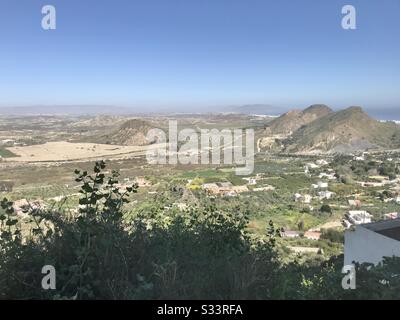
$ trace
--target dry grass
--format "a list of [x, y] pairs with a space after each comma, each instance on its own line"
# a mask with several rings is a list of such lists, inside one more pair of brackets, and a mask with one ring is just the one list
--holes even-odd
[[71, 143], [64, 141], [58, 142], [49, 142], [44, 144], [19, 147], [11, 147], [7, 149], [18, 156], [16, 157], [7, 159], [7, 161], [14, 162], [39, 162], [62, 161], [85, 160], [108, 157], [111, 158], [121, 156], [134, 156], [145, 155], [147, 150], [161, 147], [160, 145], [140, 146], [122, 146], [88, 143]]

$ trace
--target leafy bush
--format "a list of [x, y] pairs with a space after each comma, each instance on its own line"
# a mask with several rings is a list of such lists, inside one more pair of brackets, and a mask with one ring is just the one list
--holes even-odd
[[321, 239], [326, 239], [332, 242], [339, 243], [344, 243], [344, 233], [340, 231], [333, 229], [322, 229]]
[[[79, 210], [72, 218], [56, 212], [35, 211], [30, 213], [36, 222], [34, 235], [23, 239], [18, 221], [14, 214], [11, 202], [4, 200], [1, 205], [5, 211], [1, 216], [0, 297], [18, 299], [32, 298], [41, 299], [106, 299], [171, 298], [175, 299], [186, 298], [249, 298], [272, 297], [273, 289], [280, 287], [274, 281], [278, 263], [270, 241], [254, 243], [250, 240], [245, 230], [248, 220], [241, 212], [224, 212], [217, 210], [213, 201], [209, 201], [200, 209], [184, 213], [171, 211], [168, 216], [163, 209], [163, 199], [156, 201], [154, 205], [128, 221], [123, 220], [123, 204], [128, 202], [129, 195], [137, 190], [137, 186], [132, 186], [123, 191], [118, 187], [117, 172], [108, 177], [103, 174], [104, 162], [98, 162], [94, 168], [94, 173], [76, 171], [76, 181], [81, 183]], [[48, 291], [41, 290], [42, 266], [51, 264], [57, 270], [57, 289]]]
[[[288, 253], [271, 221], [263, 237], [255, 237], [246, 232], [249, 211], [234, 207], [224, 210], [217, 206], [214, 199], [202, 198], [201, 204], [184, 212], [172, 209], [165, 205], [169, 200], [163, 196], [159, 197], [149, 206], [145, 206], [135, 215], [125, 215], [124, 204], [128, 203], [131, 195], [137, 191], [136, 184], [122, 189], [118, 182], [118, 172], [113, 172], [109, 177], [104, 174], [105, 162], [97, 162], [92, 173], [76, 171], [76, 181], [82, 184], [79, 210], [73, 215], [38, 209], [29, 211], [29, 222], [24, 222], [15, 215], [12, 203], [5, 199], [1, 202], [0, 221], [0, 299], [294, 299], [399, 298], [398, 260], [385, 260], [382, 265], [368, 270], [363, 266], [358, 266], [357, 280], [361, 282], [358, 290], [345, 291], [340, 287], [342, 275], [340, 271], [343, 261], [340, 257], [328, 263], [317, 260], [300, 265], [297, 261], [285, 263], [283, 257]], [[56, 290], [41, 290], [43, 265], [54, 265], [56, 272]], [[332, 241], [334, 234], [326, 234]]]

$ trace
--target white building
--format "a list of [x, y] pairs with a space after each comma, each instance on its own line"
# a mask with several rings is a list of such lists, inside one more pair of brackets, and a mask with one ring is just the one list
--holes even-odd
[[354, 231], [347, 231], [345, 232], [344, 264], [349, 265], [354, 262], [363, 263], [370, 263], [377, 264], [382, 261], [383, 257], [387, 257], [400, 256], [400, 219], [390, 220], [356, 226]]
[[280, 234], [282, 238], [298, 238], [300, 237], [300, 233], [296, 231], [286, 230], [285, 231], [281, 231]]
[[362, 210], [350, 210], [346, 215], [347, 218], [352, 224], [357, 225], [365, 224], [370, 223], [372, 222], [371, 217], [372, 219], [372, 215], [366, 211]]
[[314, 189], [324, 189], [328, 188], [329, 185], [328, 182], [324, 182], [320, 181], [316, 184], [312, 184], [311, 187]]
[[298, 193], [297, 192], [294, 196], [294, 199], [296, 202], [301, 201], [303, 203], [307, 203], [307, 204], [311, 203], [312, 197], [312, 196], [308, 194], [302, 195]]
[[244, 181], [245, 179], [248, 183], [248, 185], [256, 185], [257, 183], [257, 179], [255, 178], [243, 178]]
[[319, 178], [321, 179], [325, 178], [329, 180], [336, 180], [336, 177], [334, 173], [328, 173], [324, 172], [319, 174]]
[[317, 159], [316, 164], [322, 166], [330, 164], [326, 161], [327, 160], [322, 159], [319, 160], [318, 161]]
[[320, 200], [327, 199], [331, 199], [334, 194], [333, 192], [329, 191], [320, 191], [319, 193], [318, 191], [318, 196]]
[[312, 169], [316, 169], [320, 167], [316, 164], [312, 163], [307, 163], [307, 166]]
[[322, 189], [324, 188], [328, 188], [328, 186], [329, 186], [327, 182], [325, 182], [319, 181], [318, 183], [318, 187]]
[[309, 202], [310, 204], [312, 200], [312, 196], [308, 194], [307, 194], [303, 196], [303, 203], [309, 204]]

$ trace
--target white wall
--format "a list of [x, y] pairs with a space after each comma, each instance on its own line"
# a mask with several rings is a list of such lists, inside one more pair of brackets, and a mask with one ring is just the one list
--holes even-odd
[[350, 265], [353, 261], [361, 263], [367, 262], [376, 264], [382, 261], [383, 257], [387, 257], [400, 256], [400, 241], [395, 240], [385, 236], [381, 235], [362, 226], [356, 226], [356, 231], [347, 231], [345, 234], [344, 263], [346, 265]]

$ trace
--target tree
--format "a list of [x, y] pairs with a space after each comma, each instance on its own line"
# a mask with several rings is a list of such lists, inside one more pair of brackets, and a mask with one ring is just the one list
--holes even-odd
[[[341, 287], [343, 257], [336, 257], [324, 262], [320, 256], [309, 263], [287, 260], [288, 250], [279, 236], [279, 231], [270, 220], [265, 234], [259, 237], [248, 232], [248, 208], [241, 206], [226, 206], [213, 199], [205, 197], [199, 199], [199, 204], [191, 207], [186, 211], [173, 210], [167, 206], [171, 201], [171, 190], [157, 196], [128, 216], [125, 206], [137, 190], [137, 186], [133, 185], [122, 189], [118, 182], [118, 172], [113, 172], [109, 177], [104, 174], [105, 162], [97, 162], [92, 173], [76, 170], [76, 181], [81, 184], [80, 208], [75, 215], [68, 216], [59, 211], [37, 210], [29, 212], [30, 222], [21, 221], [16, 217], [12, 203], [6, 199], [1, 201], [0, 220], [0, 299], [214, 299], [322, 299], [381, 298], [399, 299], [399, 259], [386, 259], [378, 267], [357, 266], [357, 291], [345, 292]], [[42, 290], [41, 285], [42, 276], [41, 271], [44, 265], [52, 265], [57, 275], [56, 290]], [[336, 233], [323, 233], [323, 236], [335, 241]], [[29, 235], [22, 235], [22, 230], [29, 231]]]
[[325, 213], [327, 213], [331, 215], [332, 214], [332, 210], [331, 207], [327, 204], [323, 204], [320, 209], [320, 212]]

